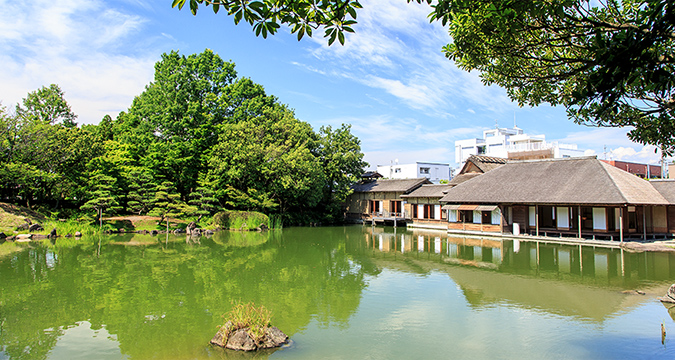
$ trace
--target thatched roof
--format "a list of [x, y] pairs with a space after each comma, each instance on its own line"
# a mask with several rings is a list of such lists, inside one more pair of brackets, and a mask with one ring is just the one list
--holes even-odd
[[448, 185], [455, 186], [469, 180], [481, 175], [482, 175], [482, 173], [474, 172], [475, 173], [470, 173], [460, 174], [456, 176], [450, 181], [449, 181]]
[[507, 159], [503, 158], [494, 157], [479, 155], [472, 155], [466, 160], [465, 164], [460, 172], [461, 175], [467, 167], [468, 163], [472, 163], [479, 169], [484, 173], [490, 171], [507, 163]]
[[430, 184], [431, 182], [426, 178], [416, 178], [414, 179], [378, 179], [374, 181], [363, 182], [352, 185], [353, 192], [402, 192], [407, 193], [415, 189], [423, 184]]
[[446, 184], [424, 184], [411, 192], [405, 195], [401, 195], [402, 198], [416, 198], [429, 197], [440, 198], [444, 196], [446, 191], [453, 186]]
[[649, 181], [652, 186], [672, 205], [675, 205], [675, 180], [667, 180], [653, 180]]
[[511, 161], [500, 167], [451, 188], [440, 201], [450, 203], [495, 204], [519, 204], [620, 205], [624, 204], [643, 205], [665, 205], [669, 202], [647, 181], [603, 162], [594, 157], [553, 159], [530, 161]]

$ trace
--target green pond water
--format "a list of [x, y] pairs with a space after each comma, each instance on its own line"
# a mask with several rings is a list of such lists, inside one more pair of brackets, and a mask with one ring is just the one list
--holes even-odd
[[[675, 314], [657, 300], [675, 280], [675, 255], [664, 253], [633, 254], [612, 249], [453, 237], [443, 233], [363, 226], [291, 229], [261, 233], [223, 232], [194, 241], [176, 236], [127, 235], [24, 243], [0, 244], [0, 359], [449, 359], [634, 359], [666, 359], [675, 357]], [[254, 302], [273, 311], [273, 324], [289, 335], [293, 342], [278, 350], [248, 354], [213, 347], [208, 344], [234, 301]], [[661, 323], [668, 333], [662, 344]]]

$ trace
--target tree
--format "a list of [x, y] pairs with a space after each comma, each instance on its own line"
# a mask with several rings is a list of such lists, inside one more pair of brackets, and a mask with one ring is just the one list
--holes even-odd
[[[546, 103], [565, 106], [571, 119], [580, 124], [596, 126], [633, 127], [628, 138], [639, 143], [656, 145], [669, 155], [675, 150], [674, 92], [675, 76], [675, 3], [664, 0], [583, 1], [579, 0], [553, 0], [549, 1], [503, 0], [474, 1], [466, 0], [407, 0], [433, 5], [430, 19], [448, 26], [452, 42], [442, 50], [464, 70], [478, 70], [485, 84], [496, 84], [505, 88], [509, 96], [522, 106]], [[211, 5], [215, 13], [222, 7], [238, 22], [243, 18], [260, 34], [267, 35], [262, 29], [277, 29], [280, 23], [290, 25], [300, 40], [304, 34], [312, 36], [310, 29], [323, 26], [330, 45], [338, 38], [343, 44], [344, 32], [351, 32], [360, 5], [357, 1], [329, 0], [316, 3], [302, 0], [269, 1], [189, 0], [190, 8], [195, 15], [199, 5]], [[173, 0], [173, 6], [183, 7], [187, 0]]]
[[339, 220], [335, 217], [339, 216], [340, 205], [352, 191], [350, 186], [358, 181], [363, 172], [364, 167], [369, 165], [362, 160], [364, 155], [361, 151], [359, 139], [350, 132], [351, 125], [343, 124], [341, 127], [334, 130], [329, 126], [321, 127], [319, 133], [320, 138], [319, 157], [322, 163], [322, 167], [326, 181], [323, 202], [327, 208], [332, 221]]
[[172, 183], [168, 181], [165, 181], [161, 184], [157, 186], [153, 200], [153, 208], [148, 214], [152, 216], [161, 216], [160, 223], [166, 218], [166, 230], [169, 231], [169, 224], [170, 218], [179, 218], [189, 213], [194, 213], [196, 209], [185, 204], [180, 198], [180, 194], [177, 193]]
[[153, 200], [155, 196], [154, 192], [157, 186], [148, 172], [143, 170], [135, 170], [128, 173], [127, 178], [129, 192], [127, 195], [127, 211], [140, 215], [148, 213], [152, 207]]
[[199, 216], [199, 220], [203, 216], [208, 216], [214, 213], [218, 208], [218, 200], [215, 196], [214, 192], [206, 186], [199, 186], [190, 195], [191, 200], [189, 202], [190, 205], [194, 206], [196, 210], [195, 214]]
[[114, 193], [115, 178], [100, 173], [93, 176], [90, 181], [89, 200], [79, 208], [82, 210], [95, 210], [99, 221], [100, 228], [102, 228], [102, 218], [104, 213], [110, 212], [114, 212], [121, 209], [118, 202], [118, 198]]
[[283, 213], [300, 211], [315, 207], [322, 198], [322, 187], [325, 182], [320, 161], [315, 155], [318, 145], [318, 137], [307, 123], [297, 120], [288, 108], [278, 103], [260, 110], [260, 116], [232, 124], [222, 124], [219, 141], [210, 153], [206, 180], [216, 192], [216, 196], [227, 205], [241, 209]]
[[16, 112], [18, 116], [23, 118], [30, 122], [37, 122], [54, 125], [60, 123], [66, 127], [71, 128], [76, 126], [75, 119], [78, 117], [72, 111], [70, 106], [64, 98], [64, 93], [57, 84], [52, 84], [48, 87], [42, 87], [35, 91], [29, 93], [27, 97], [22, 100], [22, 104], [16, 105]]

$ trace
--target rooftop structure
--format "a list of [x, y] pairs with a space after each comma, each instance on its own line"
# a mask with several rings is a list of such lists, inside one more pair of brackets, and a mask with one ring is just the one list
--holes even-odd
[[576, 144], [565, 144], [557, 142], [549, 142], [545, 140], [545, 135], [529, 135], [524, 133], [523, 130], [517, 127], [511, 128], [497, 128], [485, 130], [482, 138], [459, 140], [455, 142], [455, 161], [461, 165], [472, 155], [483, 155], [491, 157], [514, 159], [520, 160], [537, 159], [578, 157], [585, 155], [583, 151], [578, 149]]

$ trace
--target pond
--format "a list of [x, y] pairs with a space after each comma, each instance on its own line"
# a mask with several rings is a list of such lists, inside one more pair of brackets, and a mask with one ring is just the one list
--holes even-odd
[[[0, 244], [0, 359], [383, 359], [510, 358], [571, 359], [668, 358], [675, 357], [675, 314], [657, 300], [675, 280], [675, 255], [664, 253], [630, 253], [614, 249], [453, 237], [443, 233], [366, 226], [291, 228], [263, 233], [224, 232], [194, 240], [176, 236], [125, 235], [25, 243]], [[215, 348], [208, 344], [234, 301], [254, 302], [273, 311], [273, 323], [291, 337], [292, 343], [282, 349], [260, 353], [245, 353]], [[661, 323], [668, 333], [662, 344]]]

